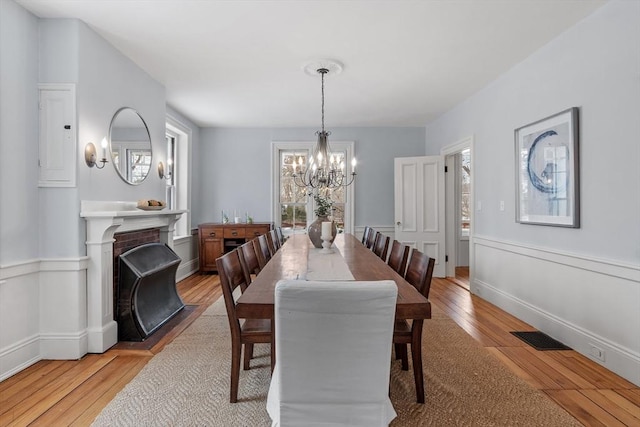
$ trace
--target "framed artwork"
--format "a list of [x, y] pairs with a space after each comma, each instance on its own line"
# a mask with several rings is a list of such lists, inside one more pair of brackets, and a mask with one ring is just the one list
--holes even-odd
[[579, 175], [578, 142], [578, 107], [573, 107], [554, 115], [519, 128], [515, 130], [515, 142], [517, 179], [516, 196], [516, 219], [517, 223], [579, 228]]

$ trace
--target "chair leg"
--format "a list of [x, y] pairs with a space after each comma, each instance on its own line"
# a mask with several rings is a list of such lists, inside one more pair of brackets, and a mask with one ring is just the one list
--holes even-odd
[[399, 360], [401, 357], [401, 344], [394, 344], [394, 346], [395, 360]]
[[408, 359], [407, 344], [397, 344], [397, 359], [401, 359], [402, 365], [402, 370], [407, 371], [408, 371], [409, 368], [408, 363]]
[[412, 362], [413, 366], [415, 387], [416, 389], [417, 402], [423, 404], [425, 403], [424, 380], [423, 376], [422, 353], [422, 320], [416, 325], [414, 319], [414, 324], [412, 328], [412, 342], [411, 346]]
[[250, 361], [253, 357], [253, 343], [247, 343], [245, 344], [244, 345], [244, 360], [243, 369], [246, 370], [250, 370]]
[[237, 401], [239, 381], [240, 367], [240, 362], [241, 350], [242, 344], [238, 343], [232, 343], [232, 350], [231, 373], [230, 398], [230, 403], [236, 403]]

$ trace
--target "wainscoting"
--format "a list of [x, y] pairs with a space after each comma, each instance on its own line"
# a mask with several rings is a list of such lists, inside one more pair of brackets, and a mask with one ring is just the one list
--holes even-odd
[[472, 276], [471, 291], [593, 360], [634, 383], [640, 386], [640, 267], [599, 260], [542, 248], [537, 248], [476, 236], [472, 239], [475, 255], [471, 265]]
[[[41, 360], [76, 360], [87, 354], [87, 270], [89, 261], [87, 257], [79, 258], [32, 260], [13, 264], [0, 266], [0, 381], [5, 379]], [[198, 268], [197, 239], [188, 236], [174, 240], [174, 249], [183, 260], [176, 275], [178, 281], [196, 272]]]

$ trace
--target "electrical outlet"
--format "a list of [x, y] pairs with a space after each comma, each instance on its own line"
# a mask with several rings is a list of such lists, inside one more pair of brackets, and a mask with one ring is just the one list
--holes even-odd
[[605, 351], [602, 349], [592, 344], [589, 344], [589, 351], [590, 355], [599, 360], [603, 362], [605, 361]]
[[481, 211], [482, 209], [482, 203], [481, 201], [477, 201], [476, 207], [477, 205], [477, 211]]
[[500, 201], [499, 206], [500, 211], [504, 211], [505, 209], [505, 203], [504, 201]]

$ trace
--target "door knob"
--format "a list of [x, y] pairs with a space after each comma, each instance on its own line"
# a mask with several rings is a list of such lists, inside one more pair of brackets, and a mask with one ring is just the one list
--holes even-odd
[[401, 225], [401, 222], [399, 221], [397, 221], [396, 225], [399, 226]]

